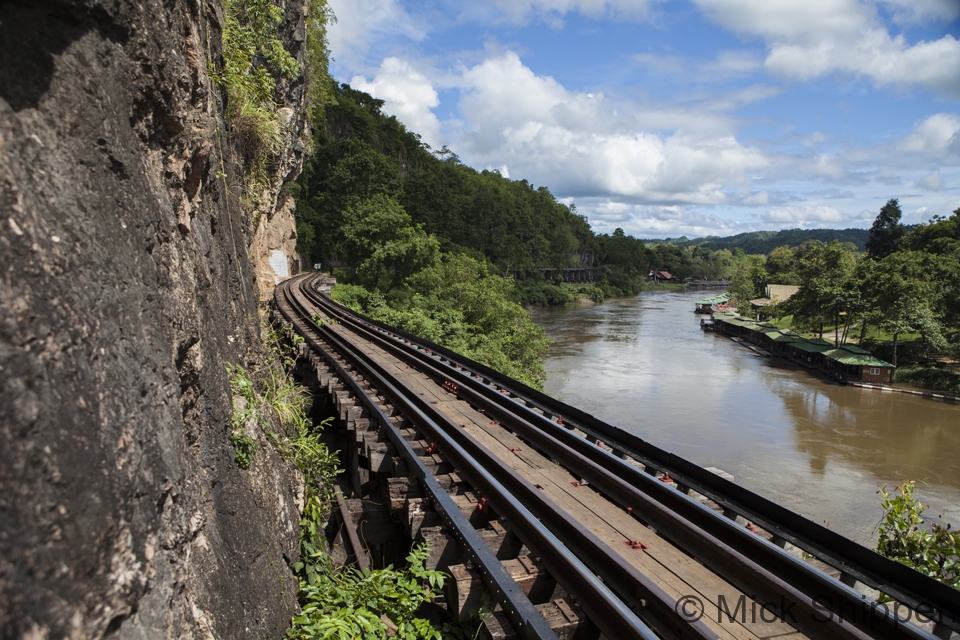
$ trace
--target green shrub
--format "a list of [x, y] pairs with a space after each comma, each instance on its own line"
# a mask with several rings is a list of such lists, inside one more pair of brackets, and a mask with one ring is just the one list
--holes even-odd
[[938, 368], [916, 365], [907, 367], [902, 367], [897, 370], [897, 381], [906, 383], [927, 389], [960, 395], [960, 374]]
[[257, 444], [255, 440], [247, 434], [235, 432], [231, 435], [235, 451], [235, 461], [240, 469], [245, 469], [249, 468], [257, 448]]
[[370, 640], [387, 637], [388, 628], [383, 618], [388, 618], [397, 628], [394, 637], [406, 640], [427, 639], [441, 640], [444, 636], [430, 621], [416, 616], [420, 605], [433, 599], [434, 589], [441, 590], [447, 576], [443, 572], [427, 570], [423, 565], [429, 551], [425, 545], [415, 546], [407, 557], [408, 566], [400, 571], [389, 567], [378, 570], [361, 571], [355, 568], [336, 565], [328, 554], [318, 547], [305, 542], [302, 546], [303, 561], [294, 566], [301, 576], [299, 596], [302, 608], [301, 614], [293, 619], [293, 625], [287, 637], [292, 639], [335, 638]]
[[259, 416], [254, 382], [242, 366], [226, 363], [226, 369], [229, 377], [232, 409], [230, 430], [231, 438], [235, 451], [235, 461], [241, 469], [249, 468], [257, 448], [256, 442], [246, 431], [247, 425], [252, 419], [254, 423], [259, 422]]
[[885, 485], [879, 489], [885, 514], [880, 524], [877, 551], [881, 554], [902, 563], [955, 588], [960, 588], [960, 534], [951, 530], [951, 525], [934, 522], [927, 527], [922, 514], [929, 507], [917, 501], [913, 496], [915, 487], [913, 482], [908, 481], [896, 487], [893, 493], [887, 493]]
[[486, 264], [462, 254], [443, 254], [441, 259], [409, 277], [403, 287], [388, 292], [370, 291], [358, 285], [339, 284], [331, 291], [334, 300], [384, 323], [400, 328], [432, 341], [517, 379], [535, 388], [541, 389], [546, 376], [541, 359], [549, 347], [550, 342], [542, 328], [533, 323], [524, 309], [510, 299], [513, 282], [490, 272]]
[[336, 19], [326, 0], [307, 0], [306, 35], [306, 84], [305, 99], [308, 116], [316, 128], [323, 122], [324, 106], [332, 103], [335, 89], [334, 83], [328, 72], [329, 56], [327, 34], [327, 25]]
[[223, 68], [215, 75], [228, 94], [227, 118], [231, 125], [248, 176], [254, 184], [266, 184], [270, 159], [282, 149], [283, 135], [274, 97], [278, 82], [282, 77], [292, 81], [300, 75], [300, 65], [284, 47], [279, 35], [279, 28], [284, 19], [284, 11], [270, 0], [225, 0], [225, 16], [223, 32]]

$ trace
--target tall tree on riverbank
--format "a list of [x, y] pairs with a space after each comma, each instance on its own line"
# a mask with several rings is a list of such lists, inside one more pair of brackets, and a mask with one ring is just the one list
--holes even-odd
[[937, 280], [931, 277], [935, 266], [929, 255], [912, 251], [900, 251], [891, 254], [882, 260], [873, 272], [872, 282], [868, 287], [874, 295], [873, 303], [879, 322], [879, 326], [892, 334], [893, 344], [893, 365], [898, 366], [898, 349], [900, 337], [907, 333], [919, 333], [926, 348], [939, 351], [946, 347], [941, 320], [936, 310], [937, 302]]
[[902, 213], [897, 199], [890, 199], [883, 207], [872, 225], [866, 247], [869, 257], [876, 259], [881, 259], [897, 251], [901, 238], [905, 235], [905, 230], [901, 222]]
[[[853, 279], [857, 260], [856, 254], [836, 240], [827, 245], [817, 244], [810, 245], [799, 261], [800, 290], [785, 305], [793, 314], [798, 325], [817, 330], [822, 338], [824, 325], [841, 326], [841, 317], [852, 312], [857, 300], [856, 289]], [[835, 330], [835, 343], [839, 346], [839, 332]]]

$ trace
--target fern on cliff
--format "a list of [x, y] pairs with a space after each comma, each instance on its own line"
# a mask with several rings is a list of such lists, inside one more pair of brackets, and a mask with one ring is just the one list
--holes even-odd
[[227, 117], [231, 125], [249, 179], [255, 184], [264, 184], [267, 180], [267, 170], [270, 158], [281, 151], [283, 142], [282, 127], [274, 97], [281, 77], [293, 81], [301, 72], [300, 64], [284, 47], [279, 31], [284, 19], [284, 11], [269, 0], [225, 0], [225, 17], [223, 33], [223, 67], [217, 76], [228, 95]]

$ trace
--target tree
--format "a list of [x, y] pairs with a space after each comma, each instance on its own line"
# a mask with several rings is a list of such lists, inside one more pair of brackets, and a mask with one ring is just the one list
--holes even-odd
[[866, 247], [870, 258], [881, 259], [897, 251], [901, 239], [906, 231], [900, 221], [902, 213], [897, 199], [890, 199], [883, 207], [871, 227]]
[[817, 328], [822, 338], [824, 324], [832, 322], [836, 328], [835, 333], [835, 343], [839, 346], [840, 341], [839, 330], [842, 315], [851, 313], [856, 305], [855, 287], [849, 282], [853, 276], [856, 263], [856, 256], [836, 240], [826, 245], [820, 243], [809, 245], [799, 260], [800, 290], [784, 305], [793, 313], [798, 324]]
[[439, 256], [439, 242], [423, 230], [422, 225], [413, 225], [410, 218], [395, 198], [379, 194], [360, 202], [345, 211], [343, 231], [348, 262], [354, 269], [356, 282], [372, 290], [389, 291], [403, 283], [409, 276], [435, 263]]
[[768, 276], [769, 282], [777, 284], [799, 284], [799, 278], [796, 272], [797, 268], [797, 256], [795, 251], [787, 246], [781, 246], [772, 250], [767, 256], [765, 266]]
[[929, 279], [930, 267], [928, 257], [919, 252], [902, 251], [891, 254], [882, 260], [873, 274], [873, 282], [870, 289], [875, 297], [874, 303], [880, 327], [890, 332], [893, 338], [893, 366], [898, 366], [898, 351], [899, 339], [903, 334], [918, 332], [926, 344], [939, 348], [944, 345], [941, 323], [933, 308], [936, 302], [936, 283]]
[[754, 284], [750, 273], [750, 269], [748, 265], [741, 263], [736, 269], [731, 280], [731, 285], [730, 290], [737, 303], [737, 310], [739, 314], [747, 317], [752, 316], [752, 307], [749, 301], [755, 296]]

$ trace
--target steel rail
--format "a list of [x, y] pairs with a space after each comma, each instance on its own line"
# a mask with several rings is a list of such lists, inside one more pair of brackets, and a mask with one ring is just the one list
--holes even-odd
[[[574, 471], [623, 507], [629, 508], [692, 555], [707, 563], [722, 576], [745, 592], [776, 598], [789, 597], [806, 615], [806, 621], [796, 620], [801, 628], [824, 635], [823, 615], [827, 613], [843, 616], [845, 612], [854, 611], [852, 624], [878, 638], [931, 638], [929, 634], [884, 612], [883, 618], [856, 615], [857, 608], [864, 605], [860, 594], [694, 500], [658, 481], [604, 450], [594, 446], [543, 416], [513, 402], [506, 402], [501, 394], [448, 364], [444, 365], [416, 350], [410, 350], [361, 324], [358, 329], [377, 339], [387, 348], [436, 379], [454, 380], [465, 386], [457, 392], [472, 404], [499, 418], [532, 444]], [[517, 416], [518, 411], [524, 412], [529, 421]], [[841, 636], [849, 630], [841, 628]]]
[[[577, 523], [572, 523], [532, 485], [417, 394], [406, 394], [399, 389], [400, 383], [376, 360], [357, 350], [330, 328], [315, 326], [336, 349], [369, 377], [377, 380], [375, 386], [393, 400], [436, 444], [445, 457], [457, 467], [459, 473], [488, 497], [497, 511], [508, 519], [511, 528], [538, 556], [553, 577], [571, 593], [577, 594], [579, 603], [593, 623], [610, 638], [642, 638], [652, 640], [658, 636], [591, 571], [599, 561], [595, 557], [609, 553], [609, 549], [590, 532]], [[671, 638], [698, 638], [714, 640], [717, 636], [701, 623], [689, 625], [674, 619], [658, 620], [655, 625], [662, 635]], [[635, 570], [627, 597], [636, 606], [642, 608], [645, 602], [637, 596], [638, 584], [647, 583], [649, 589], [641, 589], [641, 595], [663, 598], [669, 597]], [[621, 558], [608, 557], [602, 576], [617, 576], [618, 570], [623, 570]], [[576, 544], [576, 549], [569, 549], [571, 540]], [[524, 495], [526, 500], [518, 500], [516, 495]], [[566, 535], [554, 535], [558, 529]], [[593, 561], [581, 561], [585, 555]], [[549, 527], [537, 519], [547, 520]], [[675, 619], [676, 613], [672, 608], [670, 612]]]
[[[815, 637], [866, 638], [861, 627], [877, 627], [878, 620], [856, 620], [850, 625], [824, 625], [823, 617], [831, 601], [823, 602], [824, 594], [848, 596], [840, 601], [855, 610], [862, 600], [858, 594], [804, 563], [799, 564], [806, 574], [789, 573], [790, 581], [777, 575], [752, 557], [740, 552], [716, 537], [717, 530], [736, 535], [746, 533], [748, 542], [767, 544], [770, 550], [794, 561], [798, 560], [688, 497], [681, 494], [537, 414], [533, 414], [553, 428], [553, 435], [516, 416], [517, 403], [503, 399], [502, 395], [473, 379], [456, 378], [465, 385], [456, 392], [460, 397], [475, 406], [493, 414], [532, 445], [580, 475], [622, 507], [630, 510], [687, 552], [703, 561], [716, 572], [743, 591], [767, 603], [772, 602], [790, 612], [790, 623]], [[401, 345], [364, 326], [356, 326], [356, 330], [435, 380], [454, 378], [455, 370], [442, 371], [436, 359]], [[691, 507], [692, 515], [707, 515], [698, 526], [672, 509], [614, 474], [605, 466], [606, 461], [637, 474], [641, 483], [652, 483], [648, 489]], [[912, 635], [913, 626], [901, 630], [879, 620], [880, 636], [889, 640], [924, 637]], [[818, 586], [811, 595], [796, 587], [804, 578]], [[794, 605], [798, 608], [797, 617], [792, 614]]]
[[275, 295], [278, 310], [296, 329], [310, 348], [332, 366], [341, 380], [364, 406], [370, 416], [380, 427], [406, 465], [409, 472], [421, 482], [441, 517], [455, 534], [473, 564], [477, 566], [495, 601], [500, 605], [519, 636], [527, 640], [557, 640], [556, 636], [537, 609], [519, 587], [490, 548], [485, 543], [456, 504], [440, 485], [382, 410], [366, 393], [353, 376], [310, 334], [321, 335], [314, 326], [306, 325], [301, 318], [310, 316], [288, 291], [294, 283], [288, 280], [278, 285]]
[[789, 542], [812, 554], [838, 569], [844, 574], [880, 591], [911, 608], [917, 614], [960, 632], [960, 592], [904, 565], [889, 559], [736, 484], [571, 406], [567, 405], [498, 372], [403, 330], [383, 325], [328, 300], [332, 312], [390, 333], [450, 360], [457, 360], [468, 377], [471, 372], [507, 390], [520, 399], [517, 405], [538, 408], [550, 415], [562, 416], [566, 423], [611, 446], [617, 452], [628, 455], [650, 468], [669, 473], [679, 484], [695, 490], [719, 504], [726, 510], [745, 517], [782, 540]]
[[[573, 554], [569, 552], [553, 533], [528, 511], [524, 503], [513, 497], [519, 483], [534, 491], [535, 498], [545, 500], [529, 483], [511, 470], [506, 474], [510, 489], [503, 486], [504, 475], [490, 473], [488, 464], [479, 464], [474, 457], [477, 453], [486, 456], [487, 462], [498, 459], [415, 393], [404, 391], [402, 385], [380, 364], [356, 349], [330, 328], [315, 326], [342, 356], [361, 369], [379, 391], [386, 394], [419, 428], [435, 440], [439, 449], [457, 468], [459, 473], [489, 497], [496, 510], [509, 519], [511, 529], [535, 552], [553, 577], [570, 592], [578, 596], [578, 602], [596, 626], [610, 638], [641, 638], [645, 640], [654, 640], [658, 637]], [[706, 633], [701, 637], [714, 639], [715, 635], [701, 625], [692, 627]], [[690, 627], [681, 629], [685, 638], [692, 636]], [[553, 507], [547, 517], [558, 518], [557, 508]], [[436, 423], [437, 419], [447, 422], [446, 430]]]
[[[678, 603], [632, 565], [623, 562], [623, 558], [580, 523], [573, 521], [539, 490], [428, 402], [414, 395], [413, 400], [423, 411], [431, 414], [435, 422], [442, 424], [446, 434], [431, 431], [430, 436], [445, 438], [447, 433], [487, 469], [496, 473], [498, 480], [509, 487], [508, 503], [513, 503], [515, 497], [541, 521], [578, 558], [602, 579], [602, 584], [609, 585], [646, 624], [654, 628], [661, 636], [678, 639], [685, 638], [716, 639], [716, 634], [700, 621], [690, 621], [680, 617]], [[576, 592], [581, 588], [575, 583], [563, 584], [568, 590]], [[500, 499], [491, 498], [494, 508], [502, 512]], [[581, 604], [591, 617], [589, 602], [581, 598]], [[458, 473], [469, 478], [470, 468], [458, 469]], [[516, 521], [506, 512], [511, 528], [516, 529]], [[608, 638], [619, 638], [623, 635], [605, 632]], [[374, 360], [370, 360], [371, 365], [382, 370], [382, 366]], [[551, 573], [559, 577], [556, 571], [545, 562]], [[437, 441], [440, 451], [447, 455], [441, 443]], [[470, 481], [484, 491], [483, 485]], [[525, 539], [527, 546], [533, 548], [529, 541]], [[523, 539], [523, 531], [517, 531]]]

